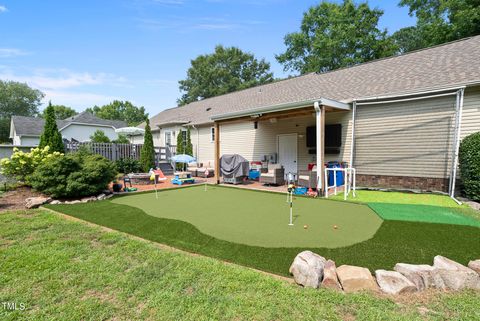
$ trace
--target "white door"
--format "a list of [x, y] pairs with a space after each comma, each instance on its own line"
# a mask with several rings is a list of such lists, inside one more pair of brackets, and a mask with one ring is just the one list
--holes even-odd
[[278, 135], [278, 162], [284, 167], [286, 176], [290, 172], [297, 173], [297, 134], [285, 134], [283, 135]]

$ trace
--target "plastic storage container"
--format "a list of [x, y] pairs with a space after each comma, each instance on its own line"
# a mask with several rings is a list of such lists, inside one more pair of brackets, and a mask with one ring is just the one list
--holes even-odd
[[[336, 174], [336, 186], [340, 186], [344, 185], [344, 172], [342, 171], [337, 171]], [[328, 171], [328, 186], [334, 186], [334, 176], [335, 172], [331, 171]], [[342, 168], [342, 167], [339, 162], [334, 161], [332, 162], [328, 162], [327, 165], [328, 168]]]

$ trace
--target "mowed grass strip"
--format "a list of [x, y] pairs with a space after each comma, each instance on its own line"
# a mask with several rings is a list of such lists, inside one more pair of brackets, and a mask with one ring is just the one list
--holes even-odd
[[38, 210], [0, 213], [0, 302], [25, 303], [26, 311], [0, 309], [0, 320], [196, 320], [398, 320], [478, 320], [478, 304], [480, 297], [479, 292], [440, 293], [434, 296], [417, 296], [398, 298], [398, 304], [391, 299], [367, 294], [353, 294], [345, 295], [326, 290], [305, 289], [242, 267], [224, 264], [214, 259], [190, 255], [161, 249], [153, 244], [134, 239], [117, 232], [106, 232], [79, 222], [70, 221], [46, 211]]
[[372, 239], [351, 246], [333, 249], [300, 247], [269, 248], [239, 244], [220, 240], [202, 233], [192, 225], [183, 221], [154, 217], [137, 208], [111, 202], [108, 200], [89, 203], [70, 205], [51, 205], [47, 207], [77, 218], [181, 249], [281, 275], [288, 275], [288, 269], [295, 256], [301, 251], [309, 249], [327, 258], [335, 260], [337, 265], [346, 264], [368, 267], [372, 272], [377, 269], [392, 269], [397, 262], [417, 264], [431, 264], [435, 255], [443, 255], [464, 264], [480, 257], [480, 228], [467, 226], [397, 221], [384, 221]]

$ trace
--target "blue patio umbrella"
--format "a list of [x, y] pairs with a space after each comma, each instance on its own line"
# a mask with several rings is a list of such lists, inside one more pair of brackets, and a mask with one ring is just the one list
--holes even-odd
[[180, 154], [172, 157], [172, 161], [176, 162], [177, 163], [188, 163], [195, 162], [196, 160], [196, 158], [192, 156], [185, 154]]
[[[175, 163], [184, 163], [186, 164], [197, 161], [196, 160], [196, 158], [192, 156], [185, 154], [180, 154], [172, 157], [171, 160]], [[186, 165], [185, 164], [183, 169], [185, 170]]]

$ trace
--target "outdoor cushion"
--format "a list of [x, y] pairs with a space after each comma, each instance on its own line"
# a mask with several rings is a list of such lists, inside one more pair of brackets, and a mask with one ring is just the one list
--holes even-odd
[[268, 164], [268, 170], [269, 172], [274, 170], [277, 169], [281, 169], [282, 167], [282, 165], [280, 164]]
[[270, 173], [262, 173], [261, 176], [264, 177], [274, 177], [274, 173], [272, 172], [273, 173], [268, 172]]
[[309, 180], [310, 178], [310, 176], [306, 175], [301, 175], [300, 174], [299, 179], [305, 180]]

